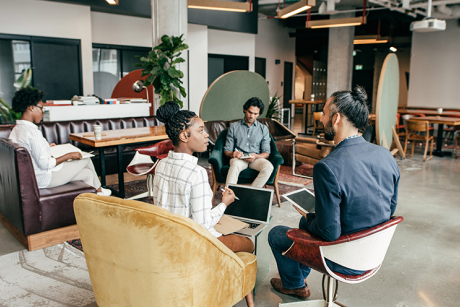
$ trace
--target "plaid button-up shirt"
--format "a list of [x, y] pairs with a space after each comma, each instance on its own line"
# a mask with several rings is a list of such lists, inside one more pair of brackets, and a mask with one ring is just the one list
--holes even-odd
[[213, 228], [223, 215], [226, 208], [225, 204], [221, 203], [212, 209], [212, 191], [210, 187], [206, 170], [197, 164], [198, 158], [184, 153], [178, 153], [170, 151], [167, 158], [162, 159], [158, 164], [155, 171], [153, 196], [154, 204], [166, 209], [172, 213], [179, 214], [192, 219], [204, 227], [216, 237], [222, 236]]

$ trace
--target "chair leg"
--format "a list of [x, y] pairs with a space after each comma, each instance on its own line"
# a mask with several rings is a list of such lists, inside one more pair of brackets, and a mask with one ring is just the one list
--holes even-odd
[[408, 142], [408, 138], [406, 135], [405, 142], [404, 150], [404, 154], [407, 158], [407, 150]]
[[425, 143], [425, 147], [423, 161], [425, 162], [427, 161], [426, 157], [429, 145], [429, 139], [427, 138]]
[[273, 184], [275, 192], [276, 198], [277, 198], [278, 206], [281, 207], [281, 204], [279, 190], [278, 181], [278, 177], [280, 170], [280, 166], [279, 166], [276, 174], [274, 180]]

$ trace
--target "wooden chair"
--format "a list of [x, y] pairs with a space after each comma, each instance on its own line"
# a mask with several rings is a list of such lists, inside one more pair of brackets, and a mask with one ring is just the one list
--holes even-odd
[[[314, 127], [312, 137], [313, 135], [314, 137], [316, 130], [320, 130], [324, 132], [324, 128], [321, 122], [320, 121], [322, 113], [323, 112], [314, 112], [313, 115], [313, 119]], [[319, 122], [319, 124], [316, 123]]]
[[454, 136], [454, 142], [455, 154], [454, 158], [456, 159], [460, 156], [458, 150], [458, 142], [460, 139], [460, 130], [456, 130], [458, 131], [455, 131]]
[[[425, 141], [425, 148], [423, 161], [425, 162], [431, 159], [432, 157], [434, 137], [430, 136], [429, 121], [413, 121], [404, 119], [404, 123], [406, 131], [406, 137], [405, 141], [404, 154], [406, 157], [413, 156], [415, 148], [416, 141]], [[413, 141], [410, 155], [407, 155], [407, 149], [408, 141]], [[431, 142], [430, 156], [427, 159], [427, 153], [428, 147], [430, 140]], [[425, 135], [417, 134], [424, 131]]]

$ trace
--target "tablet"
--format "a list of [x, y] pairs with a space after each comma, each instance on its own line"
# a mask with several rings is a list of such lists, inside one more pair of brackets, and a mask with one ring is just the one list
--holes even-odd
[[304, 188], [299, 190], [282, 195], [285, 198], [291, 203], [302, 211], [306, 213], [314, 213], [315, 211], [315, 197], [313, 193], [307, 189]]

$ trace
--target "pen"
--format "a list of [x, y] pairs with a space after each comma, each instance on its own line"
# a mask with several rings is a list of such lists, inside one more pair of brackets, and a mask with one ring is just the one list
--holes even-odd
[[[226, 192], [224, 191], [226, 190], [221, 188], [221, 191], [224, 192]], [[235, 199], [238, 200], [239, 200], [239, 198], [235, 196]]]

